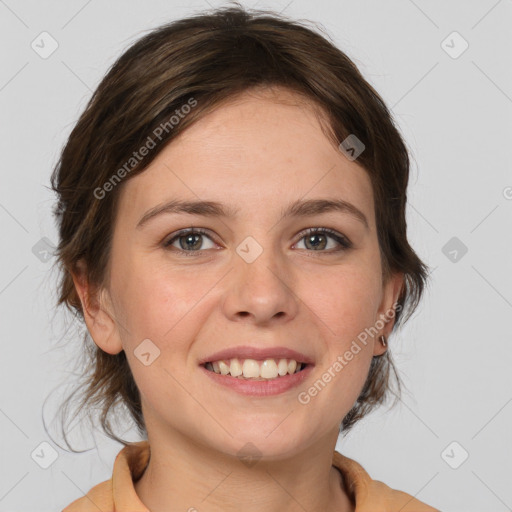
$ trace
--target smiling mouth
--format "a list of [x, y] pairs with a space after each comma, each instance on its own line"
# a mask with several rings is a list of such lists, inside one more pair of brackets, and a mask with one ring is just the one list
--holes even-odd
[[293, 359], [283, 359], [285, 358], [275, 359], [271, 358], [263, 360], [233, 358], [210, 362], [200, 365], [210, 371], [224, 376], [246, 380], [257, 380], [261, 381], [277, 379], [292, 375], [302, 371], [308, 366], [312, 366], [307, 363], [297, 361]]

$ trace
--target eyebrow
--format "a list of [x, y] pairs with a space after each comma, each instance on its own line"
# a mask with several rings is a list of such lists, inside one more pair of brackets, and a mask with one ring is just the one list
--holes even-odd
[[[194, 201], [172, 200], [164, 204], [156, 206], [145, 213], [139, 221], [136, 227], [140, 229], [151, 219], [162, 214], [187, 214], [204, 216], [209, 217], [216, 217], [231, 218], [235, 217], [239, 210], [214, 201]], [[367, 230], [369, 227], [368, 221], [364, 213], [352, 204], [341, 199], [314, 199], [310, 200], [298, 200], [293, 202], [281, 211], [281, 220], [285, 218], [293, 216], [298, 217], [304, 217], [317, 215], [329, 212], [339, 212], [349, 214], [364, 224]]]

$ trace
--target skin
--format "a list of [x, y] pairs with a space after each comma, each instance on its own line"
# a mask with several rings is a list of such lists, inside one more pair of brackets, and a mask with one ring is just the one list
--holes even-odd
[[[142, 502], [154, 512], [195, 509], [202, 511], [354, 511], [340, 474], [331, 464], [341, 422], [361, 392], [373, 356], [385, 352], [377, 337], [391, 334], [393, 319], [388, 322], [321, 391], [305, 406], [296, 399], [300, 391], [306, 390], [349, 348], [358, 335], [394, 307], [404, 278], [398, 273], [383, 283], [370, 177], [356, 161], [349, 161], [325, 134], [313, 108], [290, 90], [278, 88], [243, 92], [197, 122], [165, 148], [145, 171], [124, 183], [114, 230], [108, 283], [94, 295], [79, 274], [73, 277], [84, 307], [86, 324], [96, 344], [111, 355], [124, 349], [140, 393], [152, 455], [147, 470], [134, 487]], [[238, 345], [286, 346], [312, 356], [316, 365], [306, 382], [291, 390], [271, 397], [249, 397], [213, 383], [198, 367], [198, 360], [219, 350]], [[241, 210], [233, 219], [183, 214], [162, 214], [138, 229], [137, 223], [149, 209], [173, 199], [218, 201]], [[365, 214], [369, 228], [349, 213], [335, 212], [280, 220], [280, 211], [296, 199], [343, 198]], [[195, 244], [184, 237], [166, 249], [163, 245], [179, 230], [193, 226], [208, 229], [209, 235], [199, 235], [202, 242], [190, 258], [177, 252]], [[320, 249], [306, 243], [310, 238], [303, 229], [329, 227], [350, 240], [354, 246], [345, 250], [329, 235], [319, 235]], [[235, 250], [248, 235], [256, 239], [264, 251], [253, 263], [247, 263]], [[133, 353], [142, 340], [149, 338], [160, 350], [160, 356], [145, 367]], [[248, 442], [254, 443], [262, 457], [249, 468], [236, 454]]]

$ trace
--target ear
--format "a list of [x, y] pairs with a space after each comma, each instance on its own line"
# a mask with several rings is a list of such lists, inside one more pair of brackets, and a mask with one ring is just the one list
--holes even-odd
[[82, 309], [87, 328], [96, 345], [106, 352], [113, 355], [121, 352], [123, 348], [119, 334], [118, 324], [115, 320], [112, 304], [108, 290], [102, 288], [98, 291], [94, 289], [87, 280], [86, 267], [84, 262], [81, 260], [76, 264], [77, 269], [76, 273], [71, 273], [74, 284], [82, 305]]
[[378, 340], [381, 335], [384, 335], [387, 339], [390, 335], [395, 322], [396, 310], [395, 310], [398, 299], [404, 285], [404, 273], [395, 273], [389, 276], [383, 287], [383, 296], [377, 315], [376, 324], [380, 325], [384, 324], [377, 335], [374, 347], [374, 356], [382, 355], [386, 350]]

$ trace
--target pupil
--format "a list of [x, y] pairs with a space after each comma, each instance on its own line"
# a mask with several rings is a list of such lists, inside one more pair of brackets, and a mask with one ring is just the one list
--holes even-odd
[[320, 243], [316, 243], [312, 242], [314, 239], [319, 237], [326, 238], [322, 236], [324, 235], [315, 234], [313, 235], [309, 235], [311, 236], [307, 239], [310, 244], [315, 248], [321, 245], [322, 247], [323, 248], [325, 244]]
[[[188, 234], [181, 238], [185, 238], [185, 248], [181, 243], [182, 248], [187, 249], [195, 249], [199, 248], [201, 244], [200, 237], [202, 235], [196, 234]], [[190, 241], [194, 244], [192, 245], [188, 245]], [[196, 243], [193, 243], [194, 239], [196, 239]]]

